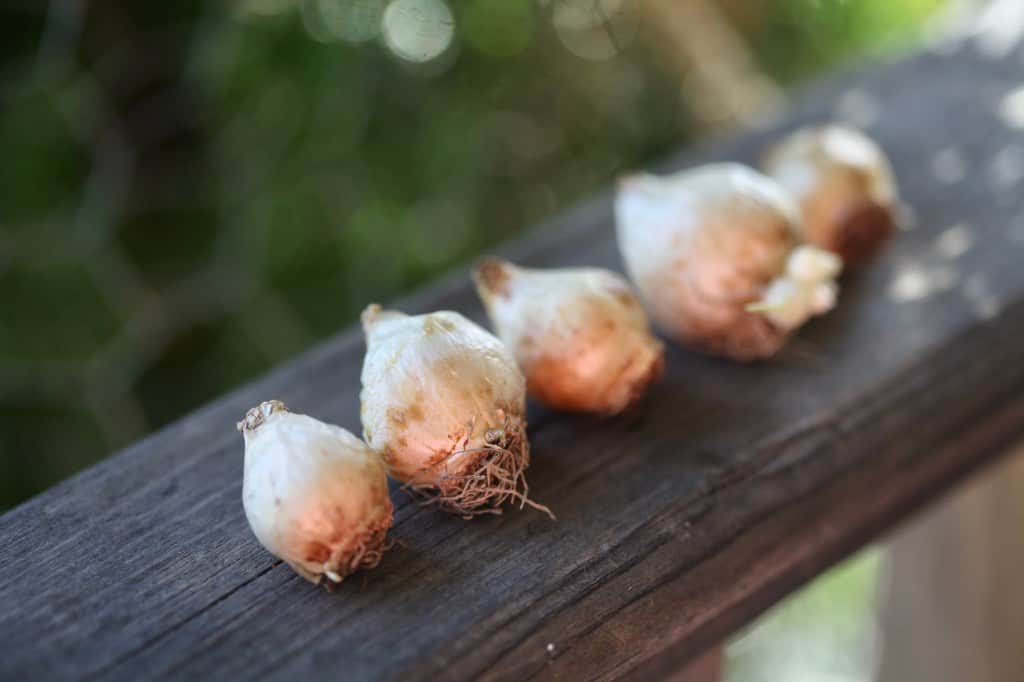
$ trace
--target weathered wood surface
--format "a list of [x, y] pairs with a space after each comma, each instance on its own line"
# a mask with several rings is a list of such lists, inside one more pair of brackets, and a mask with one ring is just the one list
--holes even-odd
[[[268, 397], [357, 431], [362, 338], [355, 329], [0, 518], [0, 677], [7, 679], [468, 679], [598, 679], [664, 676], [990, 458], [1024, 433], [1024, 251], [1019, 184], [1024, 167], [1024, 136], [1003, 124], [998, 105], [1021, 76], [1021, 55], [986, 61], [969, 46], [953, 55], [925, 55], [813, 89], [779, 129], [830, 118], [838, 107], [866, 118], [879, 111], [869, 129], [893, 155], [899, 180], [918, 218], [874, 267], [846, 281], [841, 309], [809, 326], [800, 336], [801, 351], [772, 364], [738, 366], [673, 349], [666, 377], [634, 415], [608, 421], [532, 411], [531, 493], [558, 513], [557, 524], [532, 510], [469, 522], [417, 508], [398, 493], [395, 537], [401, 541], [376, 570], [352, 578], [333, 596], [307, 584], [261, 549], [245, 525], [240, 499], [243, 448], [233, 425], [245, 409]], [[593, 263], [618, 268], [608, 196], [602, 196], [540, 227], [504, 254], [534, 265]], [[893, 281], [904, 294], [919, 292], [912, 268], [940, 264], [964, 247], [964, 239], [935, 240], [958, 222], [973, 230], [973, 246], [945, 265], [960, 277], [955, 287], [915, 302], [893, 300]], [[461, 272], [401, 304], [404, 309], [457, 308], [480, 320], [481, 310]], [[720, 158], [753, 159], [774, 131], [763, 131], [666, 164], [663, 168]], [[961, 161], [966, 177], [956, 181], [952, 158]]]

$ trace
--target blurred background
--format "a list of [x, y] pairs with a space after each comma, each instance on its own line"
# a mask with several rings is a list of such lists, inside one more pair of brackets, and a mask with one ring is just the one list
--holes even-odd
[[13, 0], [1, 14], [0, 159], [0, 510], [6, 509], [266, 370], [354, 321], [367, 300], [388, 300], [605, 184], [622, 172], [712, 130], [755, 123], [783, 107], [788, 87], [853, 60], [905, 49], [940, 30], [952, 10], [945, 0], [521, 0], [258, 0], [164, 3]]
[[[954, 25], [984, 2], [930, 0], [241, 0], [236, 2], [8, 1], [0, 11], [0, 383], [0, 512], [268, 369], [354, 321], [366, 301], [391, 299], [614, 179], [616, 175], [712, 131], [756, 124], [781, 110], [793, 85], [848, 63], [905, 51]], [[802, 602], [784, 604], [765, 627], [733, 646], [734, 679], [784, 679], [758, 655], [761, 633], [783, 632], [814, 604], [814, 590], [826, 589], [834, 620], [815, 631], [854, 661], [809, 679], [862, 679], [863, 619], [878, 557], [869, 552], [819, 582]]]

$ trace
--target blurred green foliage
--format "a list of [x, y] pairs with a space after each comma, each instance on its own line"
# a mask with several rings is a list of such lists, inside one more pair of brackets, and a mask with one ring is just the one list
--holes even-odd
[[877, 625], [874, 619], [875, 605], [872, 596], [881, 562], [881, 550], [873, 548], [862, 551], [818, 578], [795, 595], [781, 602], [763, 615], [729, 644], [727, 655], [726, 681], [762, 682], [820, 680], [855, 682], [873, 680], [874, 649], [878, 639]]
[[[405, 17], [383, 0], [252, 0], [236, 3], [29, 3], [4, 11], [0, 111], [0, 425], [0, 511], [274, 365], [351, 322], [368, 300], [386, 300], [434, 276], [702, 130], [680, 89], [687, 75], [672, 71], [645, 36], [643, 22], [617, 2], [469, 0], [450, 4], [455, 42], [423, 64], [398, 59], [378, 34], [382, 21]], [[941, 0], [781, 0], [771, 3], [720, 0], [766, 74], [786, 85], [883, 46], [906, 43]], [[414, 40], [413, 55], [433, 44], [424, 24], [403, 35]]]
[[[920, 35], [925, 20], [946, 3], [935, 0], [772, 0], [772, 11], [760, 14], [756, 25], [747, 27], [746, 32], [763, 68], [784, 82], [792, 82], [809, 77], [866, 53], [875, 53], [904, 48], [913, 43], [906, 38]], [[740, 5], [747, 0], [732, 0]]]

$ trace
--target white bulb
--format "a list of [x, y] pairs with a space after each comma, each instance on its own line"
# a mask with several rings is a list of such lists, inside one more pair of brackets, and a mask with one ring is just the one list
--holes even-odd
[[764, 170], [791, 192], [800, 205], [804, 238], [807, 242], [839, 254], [847, 266], [859, 266], [876, 254], [894, 230], [898, 192], [889, 162], [881, 148], [861, 131], [844, 126], [831, 125], [800, 129], [773, 146], [765, 156]]
[[475, 270], [474, 279], [498, 335], [513, 352], [526, 377], [529, 393], [555, 409], [613, 414], [623, 411], [642, 396], [650, 383], [659, 377], [663, 368], [663, 346], [651, 335], [646, 314], [626, 281], [614, 272], [596, 268], [572, 268], [545, 270], [523, 268], [495, 259], [486, 259]]
[[238, 427], [243, 434], [245, 443], [243, 502], [247, 520], [258, 540], [271, 553], [287, 562], [296, 572], [312, 582], [319, 582], [324, 575], [333, 584], [360, 568], [370, 568], [379, 563], [392, 520], [393, 507], [389, 497], [385, 470], [378, 457], [359, 439], [344, 429], [289, 411], [280, 401], [268, 401], [249, 411]]
[[[647, 174], [622, 181], [615, 203], [618, 243], [628, 271], [659, 327], [679, 342], [702, 351], [742, 360], [771, 356], [780, 349], [792, 327], [775, 324], [772, 319], [754, 309], [776, 279], [785, 275], [788, 257], [798, 243], [799, 215], [797, 206], [779, 183], [741, 164], [725, 163], [701, 167], [662, 178]], [[795, 312], [787, 320], [798, 317]]]
[[525, 404], [525, 381], [511, 354], [498, 339], [458, 313], [445, 311], [416, 316], [382, 310], [373, 304], [362, 315], [367, 347], [362, 374], [361, 413], [365, 440], [380, 454], [392, 476], [446, 510], [465, 515], [497, 512], [501, 504], [511, 501], [527, 504], [525, 471], [529, 463], [529, 445], [526, 433]]

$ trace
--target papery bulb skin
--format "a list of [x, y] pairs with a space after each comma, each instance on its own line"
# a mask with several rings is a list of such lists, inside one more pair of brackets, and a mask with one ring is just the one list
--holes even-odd
[[325, 578], [328, 589], [358, 569], [376, 567], [385, 548], [386, 534], [392, 523], [393, 509], [388, 490], [386, 472], [378, 457], [363, 441], [344, 429], [289, 411], [280, 401], [268, 401], [250, 410], [238, 425], [245, 442], [243, 504], [249, 525], [260, 542], [268, 551], [286, 562], [300, 575], [316, 584]]
[[657, 326], [678, 342], [700, 351], [743, 361], [773, 356], [782, 347], [794, 326], [782, 326], [751, 306], [758, 303], [769, 286], [786, 272], [787, 259], [798, 243], [799, 211], [782, 186], [754, 170], [740, 164], [726, 163], [704, 166], [665, 177], [642, 174], [623, 179], [615, 203], [618, 243], [629, 275], [635, 283]]
[[830, 125], [800, 129], [772, 147], [765, 155], [764, 170], [794, 195], [802, 211], [803, 238], [809, 243], [838, 254], [847, 268], [855, 268], [864, 264], [877, 254], [895, 231], [895, 212], [898, 194], [890, 163], [879, 146], [862, 132], [845, 126]]
[[612, 415], [620, 413], [638, 400], [664, 370], [663, 345], [651, 335], [646, 314], [626, 281], [617, 274], [598, 268], [572, 268], [545, 270], [523, 268], [495, 259], [486, 259], [479, 264], [474, 273], [475, 283], [498, 335], [513, 352], [526, 377], [528, 393], [554, 409]]
[[525, 380], [508, 349], [496, 337], [458, 313], [447, 311], [411, 316], [370, 305], [361, 316], [368, 346], [362, 372], [361, 413], [365, 440], [381, 456], [390, 474], [427, 502], [439, 505], [442, 509], [468, 517], [486, 513], [500, 513], [500, 506], [508, 501], [543, 508], [528, 500], [525, 472], [529, 464], [529, 443], [526, 432], [525, 403]]

